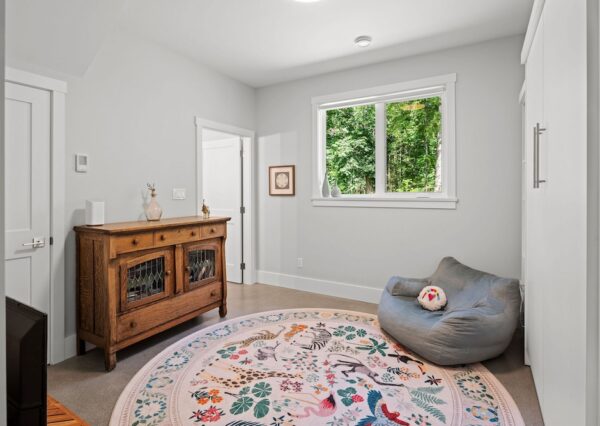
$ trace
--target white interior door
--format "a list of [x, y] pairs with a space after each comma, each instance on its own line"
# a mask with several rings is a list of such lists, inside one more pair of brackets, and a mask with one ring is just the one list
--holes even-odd
[[242, 216], [241, 212], [242, 202], [242, 176], [241, 137], [223, 134], [219, 135], [215, 132], [204, 130], [202, 144], [202, 184], [203, 196], [210, 208], [211, 215], [231, 217], [228, 226], [226, 245], [227, 277], [228, 281], [242, 284]]
[[50, 144], [51, 119], [50, 92], [10, 83], [6, 83], [5, 89], [5, 166], [6, 178], [5, 187], [6, 201], [5, 205], [6, 235], [5, 249], [6, 281], [6, 295], [46, 313], [50, 315], [50, 250], [49, 246], [50, 226]]

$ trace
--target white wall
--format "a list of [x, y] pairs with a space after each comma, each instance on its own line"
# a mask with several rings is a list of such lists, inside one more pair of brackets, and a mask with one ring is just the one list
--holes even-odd
[[[6, 372], [5, 363], [6, 359], [5, 310], [5, 282], [4, 261], [0, 261], [0, 397], [0, 426], [6, 424], [6, 394]], [[0, 160], [0, 259], [4, 259], [4, 236], [5, 232], [4, 219], [4, 162]], [[5, 65], [5, 0], [0, 0], [0, 81], [4, 81]], [[0, 102], [0, 158], [4, 159], [4, 102]], [[4, 84], [0, 84], [0, 99], [4, 99]]]
[[25, 66], [32, 71], [36, 70], [42, 73], [83, 76], [104, 40], [115, 24], [127, 0], [82, 1], [78, 0], [12, 0], [7, 2], [6, 18], [7, 30], [6, 56], [11, 66], [18, 68]]
[[587, 170], [588, 200], [587, 207], [588, 211], [587, 228], [588, 237], [587, 246], [587, 260], [588, 258], [586, 307], [587, 313], [586, 335], [587, 347], [587, 371], [586, 376], [590, 378], [586, 383], [586, 420], [588, 425], [596, 425], [600, 422], [598, 401], [599, 373], [598, 365], [599, 361], [599, 317], [597, 308], [599, 299], [599, 235], [600, 215], [599, 211], [600, 179], [599, 169], [600, 159], [600, 74], [600, 44], [599, 19], [600, 9], [598, 0], [587, 0], [587, 24], [588, 28], [587, 37], [587, 106], [588, 110], [587, 121]]
[[[520, 277], [520, 204], [521, 120], [518, 95], [525, 76], [519, 58], [523, 38], [518, 36], [399, 60], [264, 88], [257, 91], [258, 155], [258, 257], [259, 281], [281, 284], [375, 301], [390, 275], [428, 276], [443, 256], [452, 255], [471, 266], [506, 276]], [[459, 201], [457, 210], [372, 209], [312, 207], [311, 202], [311, 97], [457, 72], [456, 99], [457, 186]], [[278, 164], [297, 164], [297, 197], [269, 197], [267, 167]], [[327, 282], [306, 280], [306, 277], [358, 285], [363, 287], [346, 287]], [[297, 257], [304, 258], [304, 268], [296, 268]]]
[[[111, 34], [83, 78], [69, 81], [69, 92], [67, 96], [67, 192], [66, 221], [69, 232], [66, 251], [66, 336], [75, 334], [75, 241], [72, 226], [83, 223], [83, 210], [86, 199], [100, 199], [106, 201], [106, 222], [143, 219], [143, 198], [146, 182], [156, 183], [158, 188], [158, 201], [162, 205], [165, 217], [196, 215], [195, 196], [195, 116], [247, 128], [254, 128], [254, 89], [237, 82], [161, 47], [133, 36], [119, 29]], [[89, 154], [90, 168], [87, 174], [74, 173], [74, 157], [77, 152]], [[171, 201], [172, 188], [187, 188], [187, 201]]]

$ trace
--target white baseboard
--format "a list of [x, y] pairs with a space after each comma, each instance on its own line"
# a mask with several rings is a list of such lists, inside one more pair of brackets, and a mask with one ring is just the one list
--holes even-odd
[[265, 284], [304, 291], [332, 296], [373, 303], [378, 303], [382, 293], [382, 289], [375, 288], [353, 284], [339, 282], [285, 274], [259, 270], [257, 272], [257, 282]]
[[[77, 338], [76, 334], [72, 334], [65, 337], [65, 360], [77, 356]], [[96, 346], [86, 341], [86, 352], [95, 348]]]
[[72, 357], [76, 356], [77, 352], [77, 341], [76, 334], [72, 334], [65, 337], [65, 359], [68, 359]]

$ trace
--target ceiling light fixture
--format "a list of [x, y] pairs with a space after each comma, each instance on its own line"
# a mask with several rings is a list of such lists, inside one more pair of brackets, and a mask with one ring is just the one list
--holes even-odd
[[355, 45], [361, 47], [368, 47], [371, 43], [373, 38], [367, 35], [363, 35], [358, 37], [354, 40]]

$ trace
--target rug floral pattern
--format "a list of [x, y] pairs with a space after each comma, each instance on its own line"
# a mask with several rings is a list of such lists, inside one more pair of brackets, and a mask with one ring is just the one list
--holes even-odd
[[444, 368], [433, 365], [396, 343], [380, 329], [376, 317], [368, 314], [335, 310], [286, 310], [253, 315], [224, 322], [195, 333], [162, 352], [138, 373], [123, 392], [112, 415], [111, 425], [216, 425], [239, 426], [285, 426], [298, 425], [357, 426], [409, 425], [414, 426], [451, 425], [483, 426], [488, 425], [524, 425], [520, 414], [512, 399], [491, 373], [479, 364], [456, 368]]

